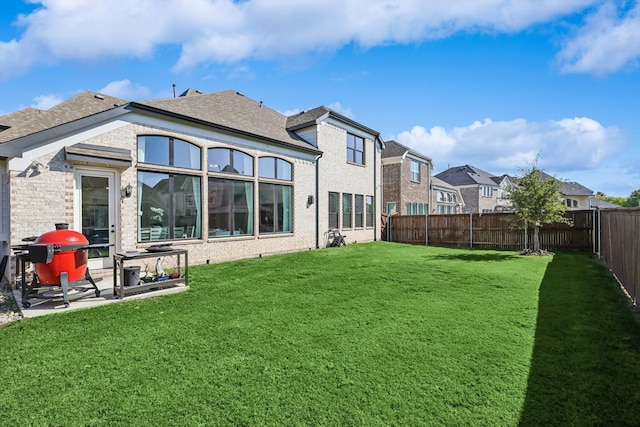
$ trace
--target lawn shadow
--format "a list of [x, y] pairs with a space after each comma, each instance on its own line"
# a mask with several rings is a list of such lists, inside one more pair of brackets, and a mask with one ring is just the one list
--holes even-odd
[[476, 261], [480, 262], [495, 261], [505, 261], [512, 260], [520, 255], [514, 252], [508, 252], [503, 252], [479, 253], [468, 253], [468, 252], [456, 254], [448, 254], [436, 255], [430, 256], [430, 258], [439, 259], [465, 261]]
[[525, 399], [520, 419], [519, 426], [600, 425], [638, 425], [640, 418], [637, 413], [637, 399], [640, 382], [636, 360], [640, 354], [640, 329], [637, 324], [630, 324], [621, 300], [613, 286], [607, 286], [607, 273], [586, 257], [579, 255], [557, 254], [547, 268], [540, 287], [536, 330]]

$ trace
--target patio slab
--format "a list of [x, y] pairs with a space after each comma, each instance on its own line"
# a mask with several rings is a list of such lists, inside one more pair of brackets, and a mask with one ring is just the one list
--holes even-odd
[[30, 308], [24, 308], [22, 304], [21, 290], [13, 288], [13, 293], [24, 318], [31, 318], [53, 313], [94, 307], [114, 303], [176, 293], [185, 291], [189, 288], [184, 284], [179, 283], [172, 287], [150, 291], [129, 295], [121, 299], [114, 295], [113, 288], [113, 276], [106, 276], [97, 279], [96, 284], [100, 291], [100, 296], [96, 297], [93, 288], [90, 284], [86, 286], [87, 291], [81, 295], [70, 289], [69, 296], [70, 303], [69, 307], [65, 307], [62, 298], [48, 299], [29, 298]]

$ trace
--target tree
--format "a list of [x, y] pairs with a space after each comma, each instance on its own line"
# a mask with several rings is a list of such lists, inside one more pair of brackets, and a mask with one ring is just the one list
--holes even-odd
[[516, 178], [516, 183], [511, 185], [508, 190], [513, 210], [518, 217], [534, 227], [534, 248], [533, 253], [542, 254], [543, 252], [540, 247], [539, 230], [544, 224], [559, 223], [571, 224], [570, 220], [564, 216], [565, 209], [559, 192], [562, 182], [552, 178], [543, 179], [542, 173], [535, 164], [522, 171], [522, 176]]
[[626, 207], [639, 207], [640, 205], [640, 189], [638, 189], [633, 191], [627, 199], [627, 202], [623, 205]]

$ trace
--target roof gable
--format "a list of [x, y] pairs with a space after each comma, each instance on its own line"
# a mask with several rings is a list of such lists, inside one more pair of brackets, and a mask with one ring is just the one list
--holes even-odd
[[85, 91], [47, 110], [27, 109], [6, 116], [0, 117], [0, 124], [10, 123], [10, 127], [0, 133], [0, 143], [6, 142], [34, 134], [85, 118], [127, 104], [128, 101], [89, 91]]

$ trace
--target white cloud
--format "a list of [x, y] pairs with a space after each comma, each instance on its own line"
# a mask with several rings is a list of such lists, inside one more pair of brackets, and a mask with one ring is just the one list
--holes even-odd
[[351, 42], [365, 48], [393, 43], [411, 43], [446, 37], [457, 32], [516, 32], [538, 23], [549, 22], [580, 11], [603, 0], [478, 0], [425, 2], [421, 0], [377, 0], [326, 0], [322, 2], [311, 0], [250, 0], [239, 2], [228, 0], [147, 0], [125, 1], [99, 0], [39, 0], [42, 6], [29, 15], [20, 16], [15, 24], [24, 29], [19, 40], [0, 41], [0, 80], [25, 72], [32, 66], [62, 62], [100, 60], [116, 57], [152, 57], [159, 46], [174, 45], [182, 47], [174, 69], [181, 72], [207, 62], [231, 62], [246, 59], [272, 59], [312, 52], [331, 52]]
[[36, 102], [30, 106], [42, 110], [47, 110], [52, 107], [62, 102], [64, 99], [59, 96], [55, 95], [41, 95], [36, 97], [32, 100]]
[[355, 115], [350, 107], [346, 107], [342, 106], [340, 102], [335, 102], [333, 103], [328, 105], [328, 108], [338, 113], [351, 119], [355, 119]]
[[150, 91], [145, 87], [136, 83], [132, 83], [127, 79], [111, 82], [97, 92], [127, 100], [136, 100], [146, 98], [149, 96]]
[[602, 75], [616, 71], [626, 66], [636, 66], [640, 55], [640, 3], [635, 3], [633, 7], [628, 10], [619, 10], [614, 2], [607, 2], [599, 8], [597, 12], [587, 18], [585, 26], [579, 29], [573, 38], [567, 41], [557, 56], [563, 71], [580, 73], [585, 72]]
[[529, 165], [539, 155], [538, 165], [543, 169], [557, 172], [575, 170], [591, 170], [596, 169], [619, 152], [626, 142], [626, 137], [621, 130], [615, 127], [605, 127], [593, 119], [582, 117], [543, 122], [529, 122], [523, 119], [495, 122], [489, 119], [475, 122], [465, 127], [458, 127], [448, 130], [437, 126], [427, 131], [424, 127], [417, 126], [409, 131], [402, 132], [396, 138], [399, 142], [433, 158], [439, 172], [450, 166], [469, 164], [496, 174], [505, 173], [515, 173], [520, 169]]

